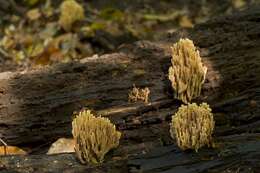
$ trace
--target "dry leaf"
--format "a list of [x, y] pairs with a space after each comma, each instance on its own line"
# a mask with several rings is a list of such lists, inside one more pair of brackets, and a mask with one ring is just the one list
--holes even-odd
[[0, 156], [3, 155], [25, 155], [28, 153], [23, 150], [15, 146], [0, 146]]
[[71, 153], [76, 151], [74, 150], [75, 144], [75, 140], [70, 138], [60, 138], [52, 144], [47, 153], [47, 154], [51, 154], [66, 153]]
[[62, 57], [62, 54], [60, 50], [55, 44], [54, 42], [50, 42], [44, 49], [44, 51], [38, 55], [34, 57], [31, 57], [32, 60], [34, 65], [47, 65], [52, 63], [52, 59], [54, 55], [55, 59], [58, 55]]
[[181, 27], [188, 28], [192, 28], [193, 26], [193, 24], [191, 20], [188, 16], [184, 15], [186, 16], [181, 16], [179, 20], [179, 24]]
[[31, 21], [39, 19], [41, 16], [41, 14], [38, 8], [34, 8], [36, 9], [32, 9], [27, 12], [27, 14], [26, 14], [29, 19], [29, 20], [33, 20]]

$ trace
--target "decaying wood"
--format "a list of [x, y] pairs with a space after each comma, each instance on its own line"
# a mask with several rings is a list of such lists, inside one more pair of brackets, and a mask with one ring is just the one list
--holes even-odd
[[217, 143], [221, 145], [216, 147], [215, 149], [204, 149], [196, 153], [190, 151], [182, 152], [176, 145], [172, 145], [154, 148], [152, 152], [141, 154], [137, 156], [119, 160], [115, 157], [100, 165], [92, 166], [94, 165], [84, 165], [80, 164], [73, 154], [43, 155], [36, 155], [9, 157], [2, 157], [0, 161], [0, 171], [5, 173], [22, 172], [32, 173], [37, 172], [51, 172], [82, 173], [87, 172], [91, 173], [102, 172], [106, 173], [109, 172], [123, 173], [127, 172], [134, 173], [138, 172], [149, 173], [166, 173], [177, 172], [194, 173], [207, 172], [216, 173], [239, 172], [258, 172], [260, 168], [260, 147], [259, 134], [246, 134], [242, 135], [234, 135], [221, 138]]
[[[255, 172], [259, 171], [260, 165], [260, 151], [259, 153], [260, 146], [260, 142], [252, 138], [258, 138], [259, 134], [254, 135], [230, 136], [221, 141], [222, 145], [226, 145], [219, 148], [215, 148], [214, 151], [210, 150], [202, 150], [198, 153], [180, 151], [177, 147], [173, 145], [161, 148], [156, 148], [151, 152], [147, 154], [142, 156], [142, 155], [128, 162], [129, 172], [160, 173], [183, 172], [188, 173], [213, 172], [217, 173], [232, 172]], [[232, 143], [229, 141], [232, 140]]]
[[[26, 169], [41, 172], [48, 172], [39, 165], [39, 160], [43, 164], [52, 162], [49, 172], [60, 172], [61, 169], [70, 172], [90, 171], [103, 172], [157, 172], [207, 172], [208, 168], [212, 172], [226, 172], [231, 171], [250, 172], [250, 170], [259, 170], [259, 145], [260, 97], [260, 6], [240, 13], [225, 17], [221, 17], [198, 26], [190, 31], [181, 31], [170, 35], [167, 42], [156, 43], [141, 41], [134, 44], [121, 46], [117, 53], [109, 54], [98, 57], [94, 56], [81, 61], [68, 64], [60, 64], [53, 67], [17, 73], [0, 73], [0, 137], [10, 145], [22, 145], [26, 146], [47, 143], [60, 137], [71, 136], [71, 122], [73, 111], [78, 111], [83, 107], [87, 107], [110, 118], [123, 133], [120, 146], [115, 153], [119, 161], [112, 161], [95, 168], [80, 165], [72, 155], [12, 157], [2, 157], [2, 169], [8, 172], [19, 171], [20, 162]], [[169, 46], [181, 37], [189, 37], [200, 50], [203, 62], [207, 66], [208, 70], [201, 97], [193, 101], [200, 102], [205, 101], [213, 108], [216, 124], [215, 139], [225, 139], [227, 145], [216, 149], [204, 149], [197, 153], [180, 151], [172, 143], [169, 133], [169, 121], [172, 115], [180, 105], [180, 101], [174, 100], [170, 83], [167, 76], [170, 62]], [[134, 83], [136, 87], [148, 87], [150, 91], [149, 103], [128, 103], [128, 94]], [[54, 160], [62, 163], [54, 165]], [[224, 155], [227, 149], [228, 154]], [[232, 150], [231, 155], [228, 150]]]

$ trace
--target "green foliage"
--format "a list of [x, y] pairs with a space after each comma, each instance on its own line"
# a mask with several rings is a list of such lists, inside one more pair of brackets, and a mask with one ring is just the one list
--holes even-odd
[[124, 19], [124, 13], [118, 9], [112, 8], [106, 8], [102, 10], [99, 15], [100, 17], [106, 20], [116, 21], [118, 22], [122, 22]]
[[23, 0], [26, 5], [29, 6], [33, 6], [40, 2], [46, 1], [44, 0]]

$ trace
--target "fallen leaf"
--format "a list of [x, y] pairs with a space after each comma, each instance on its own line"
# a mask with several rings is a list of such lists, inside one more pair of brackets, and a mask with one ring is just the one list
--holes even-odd
[[193, 27], [193, 23], [192, 22], [188, 16], [184, 15], [185, 16], [181, 16], [179, 20], [179, 24], [181, 27], [188, 28], [192, 28]]
[[47, 153], [48, 155], [52, 154], [65, 153], [70, 153], [75, 152], [74, 148], [75, 144], [75, 140], [71, 138], [60, 138], [52, 144]]
[[246, 1], [242, 0], [232, 0], [232, 5], [235, 6], [233, 7], [238, 9], [244, 7], [246, 5]]
[[0, 156], [3, 155], [26, 155], [27, 153], [27, 152], [15, 146], [0, 146]]
[[34, 8], [36, 9], [32, 9], [28, 11], [26, 15], [29, 19], [29, 20], [33, 21], [39, 19], [41, 16], [41, 14], [38, 8]]

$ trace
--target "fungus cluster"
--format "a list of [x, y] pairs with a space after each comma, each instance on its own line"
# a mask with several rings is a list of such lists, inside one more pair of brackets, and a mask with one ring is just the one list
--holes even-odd
[[122, 134], [116, 130], [115, 125], [112, 124], [108, 118], [100, 117], [96, 117], [88, 110], [79, 113], [79, 115], [73, 120], [72, 125], [72, 133], [75, 140], [76, 141], [75, 148], [76, 155], [83, 164], [87, 163], [102, 163], [104, 159], [105, 154], [109, 152], [111, 149], [116, 148], [119, 144], [119, 140]]
[[172, 51], [172, 57], [171, 61], [172, 65], [169, 69], [169, 78], [172, 84], [172, 86], [175, 92], [174, 93], [174, 97], [182, 101], [187, 104], [187, 103], [191, 102], [192, 99], [198, 97], [200, 94], [202, 85], [204, 82], [207, 70], [207, 68], [202, 64], [201, 59], [199, 52], [195, 47], [192, 41], [188, 39], [180, 39], [180, 41], [175, 44], [171, 47]]
[[191, 103], [192, 99], [197, 97], [200, 95], [202, 86], [205, 80], [205, 78], [207, 71], [207, 67], [203, 66], [199, 52], [195, 47], [192, 40], [187, 39], [181, 39], [173, 45], [172, 50], [172, 57], [171, 61], [172, 65], [169, 69], [169, 78], [172, 84], [174, 91], [174, 97], [180, 100], [185, 104], [180, 107], [175, 115], [172, 116], [172, 120], [170, 130], [171, 137], [175, 139], [178, 145], [182, 150], [191, 149], [195, 149], [196, 151], [200, 148], [206, 145], [209, 146], [213, 143], [212, 136], [215, 124], [213, 115], [210, 108], [208, 104], [204, 103], [198, 105], [195, 103]]
[[146, 87], [142, 89], [143, 88], [138, 88], [134, 86], [132, 90], [129, 92], [128, 97], [128, 101], [131, 102], [137, 102], [139, 100], [144, 102], [147, 103], [149, 102], [149, 97], [150, 91], [148, 87]]
[[171, 126], [170, 130], [171, 136], [172, 138], [176, 139], [177, 143], [180, 148], [184, 150], [189, 149], [195, 149], [196, 151], [203, 146], [208, 145], [206, 146], [211, 146], [212, 142], [212, 135], [214, 128], [215, 123], [214, 120], [213, 115], [210, 108], [208, 104], [204, 103], [200, 104], [199, 106], [195, 103], [191, 103], [193, 104], [183, 105], [181, 106], [172, 118]]

